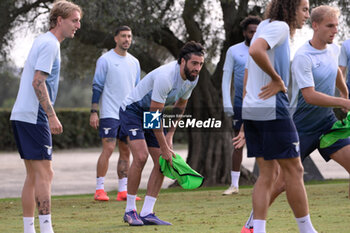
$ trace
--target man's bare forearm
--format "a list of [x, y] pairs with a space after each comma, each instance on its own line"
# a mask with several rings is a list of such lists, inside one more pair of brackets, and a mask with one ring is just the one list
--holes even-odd
[[48, 117], [55, 116], [56, 114], [50, 100], [45, 81], [47, 77], [49, 75], [41, 71], [36, 71], [34, 77], [33, 82], [32, 84], [35, 92], [40, 104], [47, 115]]

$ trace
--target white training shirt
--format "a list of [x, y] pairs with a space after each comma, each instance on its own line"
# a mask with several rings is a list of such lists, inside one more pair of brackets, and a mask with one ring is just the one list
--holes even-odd
[[138, 112], [144, 110], [149, 111], [151, 100], [161, 103], [165, 103], [165, 106], [174, 104], [178, 100], [181, 98], [187, 100], [191, 95], [192, 91], [198, 82], [198, 76], [194, 82], [187, 80], [183, 80], [180, 74], [180, 66], [177, 61], [173, 61], [158, 68], [147, 74], [131, 92], [124, 101], [122, 105], [123, 110], [125, 110], [127, 106], [135, 105], [137, 106], [133, 106], [134, 110]]
[[[261, 99], [257, 96], [261, 93], [261, 88], [266, 85], [271, 81], [271, 77], [262, 70], [254, 61], [250, 55], [247, 62], [248, 74], [248, 78], [246, 88], [246, 95], [243, 101], [242, 118], [246, 120], [252, 120], [263, 121], [288, 118], [289, 114], [288, 110], [289, 106], [288, 99], [286, 93], [280, 92], [266, 100]], [[284, 21], [271, 21], [267, 19], [259, 24], [251, 43], [252, 45], [257, 38], [263, 38], [268, 44], [270, 48], [267, 52], [270, 61], [275, 70], [281, 77], [284, 82], [286, 87], [288, 86], [289, 77], [290, 59], [289, 36], [289, 27]]]
[[11, 115], [10, 120], [16, 120], [36, 124], [39, 122], [47, 122], [47, 118], [46, 114], [40, 105], [32, 84], [35, 71], [42, 71], [49, 74], [45, 82], [52, 104], [54, 104], [57, 94], [59, 82], [60, 66], [60, 44], [56, 37], [50, 31], [37, 37], [34, 42], [27, 58], [21, 77], [20, 85], [16, 100]]

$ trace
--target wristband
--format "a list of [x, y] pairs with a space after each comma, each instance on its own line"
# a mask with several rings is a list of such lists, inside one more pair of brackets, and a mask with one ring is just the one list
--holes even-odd
[[91, 108], [90, 113], [97, 113], [98, 111], [94, 109], [92, 109]]

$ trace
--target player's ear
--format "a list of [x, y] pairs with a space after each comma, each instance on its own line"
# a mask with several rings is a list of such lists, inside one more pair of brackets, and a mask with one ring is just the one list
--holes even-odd
[[57, 26], [60, 26], [62, 23], [62, 19], [64, 19], [60, 16], [58, 16], [57, 19]]
[[181, 65], [184, 66], [185, 66], [186, 62], [187, 61], [183, 58], [181, 58]]

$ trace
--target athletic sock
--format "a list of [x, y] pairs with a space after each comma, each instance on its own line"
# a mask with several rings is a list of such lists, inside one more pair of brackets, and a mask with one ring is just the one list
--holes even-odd
[[23, 217], [23, 223], [24, 229], [24, 233], [36, 233], [35, 228], [34, 221], [34, 217]]
[[255, 220], [254, 218], [254, 233], [266, 233], [266, 220]]
[[254, 225], [253, 216], [253, 212], [254, 214], [253, 210], [252, 210], [248, 219], [245, 225], [246, 229], [247, 227], [248, 229], [253, 227]]
[[96, 180], [96, 190], [103, 189], [104, 191], [104, 177], [97, 177]]
[[118, 184], [118, 191], [120, 192], [127, 191], [127, 177], [123, 177], [125, 178], [119, 179]]
[[148, 197], [146, 194], [145, 199], [142, 209], [140, 213], [140, 216], [144, 217], [151, 213], [153, 213], [153, 209], [156, 201], [157, 199], [153, 197], [149, 196]]
[[137, 210], [136, 205], [136, 195], [133, 195], [127, 194], [127, 200], [125, 212], [128, 212], [133, 210]]
[[47, 214], [49, 215], [39, 215], [40, 231], [40, 233], [54, 233], [52, 226], [51, 218], [51, 214]]
[[239, 183], [240, 173], [241, 172], [231, 171], [231, 186], [233, 186], [237, 188], [239, 187]]
[[311, 221], [310, 216], [311, 215], [308, 215], [300, 218], [296, 218], [297, 223], [299, 228], [300, 233], [317, 233], [317, 232], [314, 228]]

